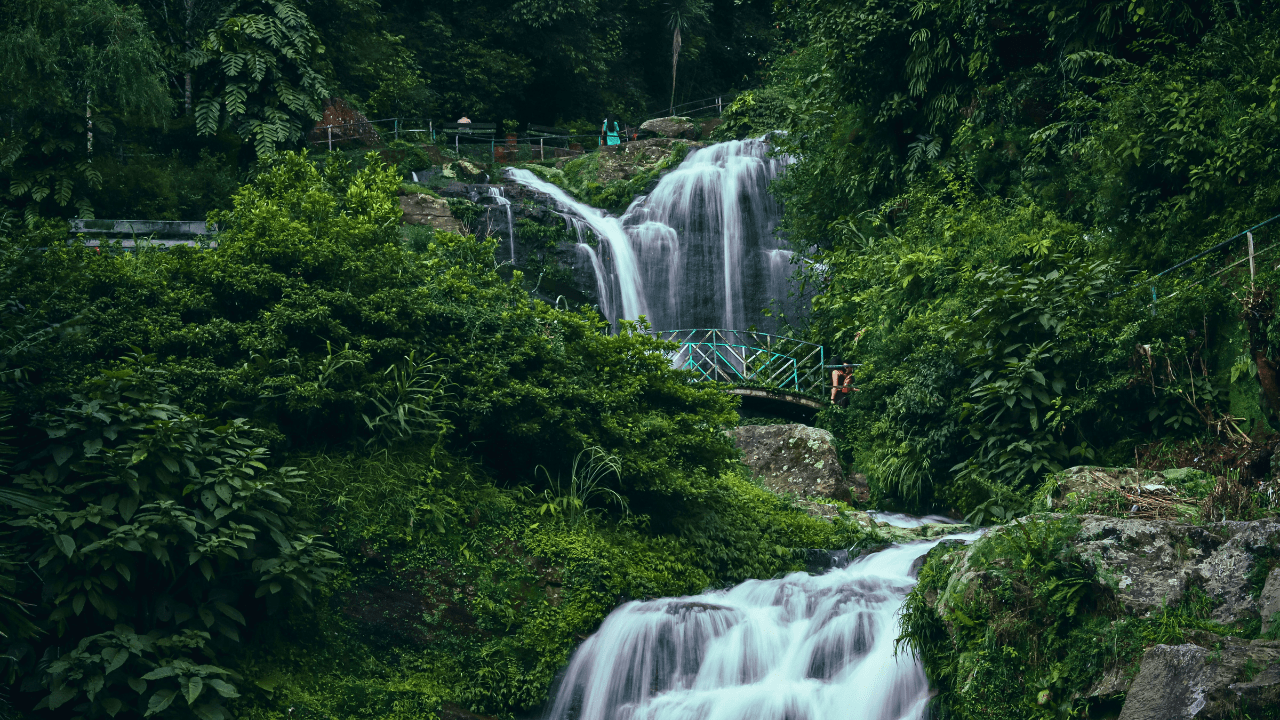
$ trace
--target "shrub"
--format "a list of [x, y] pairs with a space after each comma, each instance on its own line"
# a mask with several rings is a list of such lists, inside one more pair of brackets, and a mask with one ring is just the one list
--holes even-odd
[[288, 486], [301, 480], [292, 468], [271, 471], [264, 463], [269, 453], [253, 441], [255, 430], [243, 420], [218, 425], [173, 405], [165, 378], [135, 360], [94, 380], [67, 408], [37, 420], [52, 441], [47, 449], [17, 466], [16, 484], [44, 508], [17, 507], [12, 539], [44, 577], [39, 606], [50, 613], [40, 624], [52, 632], [9, 649], [23, 663], [25, 691], [41, 687], [48, 693], [34, 708], [88, 715], [115, 715], [127, 707], [140, 714], [220, 720], [226, 716], [221, 699], [237, 697], [236, 674], [226, 666], [230, 645], [240, 641], [241, 628], [260, 619], [263, 612], [281, 608], [288, 593], [309, 604], [312, 588], [327, 577], [338, 556], [291, 515]]

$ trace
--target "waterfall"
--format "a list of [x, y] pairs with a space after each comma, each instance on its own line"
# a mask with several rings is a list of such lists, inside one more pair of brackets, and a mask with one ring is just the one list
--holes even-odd
[[559, 205], [571, 213], [575, 219], [583, 223], [606, 243], [611, 253], [622, 305], [621, 317], [633, 319], [648, 313], [641, 288], [637, 258], [628, 237], [619, 220], [598, 209], [579, 203], [558, 186], [540, 179], [529, 170], [512, 168], [507, 170], [510, 177], [520, 184], [552, 197]]
[[562, 189], [521, 168], [507, 171], [511, 180], [551, 197], [570, 220], [588, 228], [607, 245], [609, 255], [600, 257], [607, 278], [597, 284], [616, 289], [621, 303], [612, 304], [610, 319], [637, 319], [644, 314], [656, 329], [715, 327], [741, 330], [753, 325], [766, 330], [776, 329], [777, 319], [762, 316], [760, 311], [774, 300], [790, 313], [798, 303], [787, 298], [791, 254], [774, 235], [782, 210], [768, 191], [768, 184], [784, 170], [786, 158], [772, 157], [764, 140], [729, 141], [693, 151], [677, 168], [663, 177], [649, 196], [637, 198], [620, 218], [576, 201]]
[[595, 279], [600, 310], [607, 318], [612, 316], [609, 298], [608, 278], [599, 257], [591, 246], [583, 242], [579, 242], [576, 246], [578, 252], [587, 256], [588, 261], [592, 268]]
[[494, 198], [497, 205], [505, 208], [506, 212], [510, 252], [510, 260], [514, 266], [515, 260], [515, 251], [514, 228], [513, 209], [510, 202], [505, 196], [500, 186], [492, 186], [488, 188], [488, 195]]
[[[898, 614], [914, 580], [913, 563], [942, 540], [891, 547], [819, 576], [797, 573], [775, 580], [746, 582], [729, 590], [688, 597], [628, 603], [616, 609], [574, 655], [550, 709], [547, 720], [902, 720], [922, 718], [930, 693], [921, 664], [907, 648], [893, 647], [899, 633]], [[978, 532], [950, 537], [972, 541]]]

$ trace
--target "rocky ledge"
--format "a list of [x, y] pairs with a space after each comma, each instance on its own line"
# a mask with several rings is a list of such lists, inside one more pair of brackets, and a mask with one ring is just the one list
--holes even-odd
[[[1123, 699], [1120, 720], [1165, 720], [1175, 718], [1234, 718], [1251, 709], [1280, 708], [1280, 640], [1268, 639], [1280, 631], [1280, 522], [1276, 518], [1196, 524], [1170, 520], [1045, 513], [992, 529], [986, 536], [966, 548], [946, 551], [945, 582], [924, 594], [925, 601], [954, 635], [961, 630], [954, 619], [966, 617], [959, 608], [983, 596], [996, 604], [1011, 561], [992, 553], [987, 545], [1005, 537], [1010, 547], [1033, 543], [1020, 524], [1063, 527], [1075, 532], [1066, 541], [1072, 553], [1095, 572], [1105, 611], [1112, 618], [1161, 618], [1164, 610], [1178, 607], [1194, 588], [1217, 632], [1198, 630], [1186, 633], [1186, 644], [1154, 644], [1138, 660], [1105, 669], [1085, 695], [1094, 698]], [[1242, 639], [1236, 632], [1261, 639]]]
[[1248, 717], [1242, 712], [1247, 708], [1280, 708], [1280, 641], [1257, 640], [1246, 642], [1226, 637], [1214, 650], [1190, 643], [1179, 645], [1155, 645], [1143, 655], [1139, 672], [1128, 690], [1119, 720], [1189, 720], [1193, 718], [1225, 718]]

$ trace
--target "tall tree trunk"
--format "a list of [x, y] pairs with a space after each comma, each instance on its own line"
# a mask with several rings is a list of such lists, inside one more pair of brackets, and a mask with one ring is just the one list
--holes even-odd
[[681, 47], [681, 35], [678, 23], [674, 29], [672, 51], [672, 87], [669, 113], [674, 117], [674, 97], [676, 86], [676, 79], [678, 58]]
[[[184, 25], [186, 36], [186, 43], [189, 52], [192, 46], [191, 37], [191, 27], [194, 15], [194, 7], [196, 0], [186, 0], [185, 5], [185, 20]], [[190, 116], [192, 112], [192, 75], [189, 69], [184, 74], [184, 114]]]
[[1264, 412], [1272, 427], [1280, 426], [1280, 380], [1277, 376], [1277, 367], [1268, 356], [1269, 344], [1267, 327], [1274, 315], [1273, 299], [1269, 291], [1262, 288], [1255, 288], [1245, 297], [1242, 316], [1248, 331], [1250, 346], [1250, 352], [1257, 368], [1257, 374], [1264, 401]]
[[86, 126], [86, 146], [88, 155], [92, 156], [93, 148], [93, 133], [92, 131], [93, 125], [91, 117], [91, 94], [86, 91], [86, 106], [85, 110]]

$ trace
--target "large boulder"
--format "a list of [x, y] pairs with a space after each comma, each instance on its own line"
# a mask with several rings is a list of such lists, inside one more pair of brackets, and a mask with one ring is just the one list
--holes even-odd
[[1141, 661], [1139, 672], [1129, 689], [1118, 720], [1189, 720], [1193, 718], [1214, 718], [1243, 717], [1245, 712], [1266, 710], [1280, 705], [1280, 641], [1255, 640], [1247, 643], [1231, 638], [1223, 638], [1212, 651], [1194, 644], [1156, 645], [1146, 651]]
[[792, 494], [800, 498], [817, 497], [848, 500], [848, 485], [840, 464], [833, 437], [828, 431], [799, 424], [779, 425], [750, 425], [737, 427], [726, 431], [744, 455], [744, 462], [763, 485], [779, 495]]
[[677, 138], [689, 140], [698, 139], [700, 127], [687, 117], [667, 117], [645, 121], [641, 126], [642, 131], [651, 132], [665, 138]]
[[1202, 525], [1194, 525], [1162, 520], [1147, 520], [1085, 515], [1079, 517], [1081, 524], [1075, 543], [1081, 555], [1093, 561], [1103, 575], [1116, 580], [1116, 597], [1129, 611], [1144, 615], [1165, 605], [1175, 605], [1191, 585], [1198, 585], [1217, 604], [1211, 619], [1227, 624], [1262, 615], [1261, 599], [1250, 592], [1248, 575], [1280, 541], [1280, 521], [1273, 519], [1246, 522], [1228, 521]]

